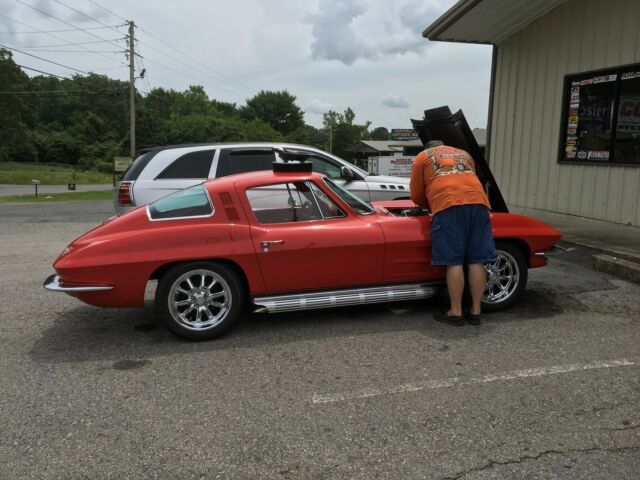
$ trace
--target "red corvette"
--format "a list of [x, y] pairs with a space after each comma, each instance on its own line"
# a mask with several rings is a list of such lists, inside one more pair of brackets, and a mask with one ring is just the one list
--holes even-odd
[[[157, 279], [156, 307], [164, 324], [175, 333], [188, 339], [209, 339], [225, 331], [249, 304], [258, 312], [279, 312], [431, 297], [444, 282], [444, 268], [430, 266], [429, 212], [417, 211], [409, 200], [369, 204], [359, 199], [324, 176], [306, 171], [278, 171], [241, 174], [214, 180], [175, 193], [119, 217], [112, 218], [69, 244], [54, 262], [56, 273], [45, 281], [46, 289], [65, 292], [91, 305], [106, 307], [126, 307], [143, 306], [145, 288], [150, 279]], [[487, 266], [488, 280], [483, 309], [492, 311], [506, 308], [519, 298], [527, 282], [527, 269], [546, 265], [545, 251], [552, 249], [561, 236], [558, 231], [534, 219], [509, 213], [492, 213], [492, 221], [499, 260]], [[293, 162], [284, 164], [283, 170], [295, 170]]]

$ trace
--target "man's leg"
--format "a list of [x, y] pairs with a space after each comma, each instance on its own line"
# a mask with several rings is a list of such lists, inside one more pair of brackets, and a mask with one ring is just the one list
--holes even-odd
[[464, 287], [464, 271], [462, 265], [448, 265], [446, 268], [446, 276], [447, 284], [451, 305], [448, 315], [458, 316], [462, 316], [462, 298]]
[[485, 290], [486, 282], [486, 271], [483, 264], [471, 264], [469, 267], [469, 289], [471, 294], [472, 300], [471, 314], [476, 315], [480, 315], [481, 311], [481, 301]]

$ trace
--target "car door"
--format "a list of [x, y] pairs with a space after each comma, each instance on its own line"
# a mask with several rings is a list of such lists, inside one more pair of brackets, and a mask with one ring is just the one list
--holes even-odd
[[[265, 283], [269, 292], [275, 293], [291, 291], [331, 289], [356, 285], [381, 283], [383, 276], [384, 237], [376, 221], [370, 216], [360, 216], [336, 204], [326, 194], [319, 199], [323, 192], [312, 181], [301, 181], [255, 187], [246, 189], [246, 206], [253, 217], [251, 236]], [[327, 197], [334, 205], [326, 204]]]
[[399, 283], [410, 281], [441, 280], [445, 275], [444, 267], [431, 267], [431, 239], [430, 234], [431, 216], [425, 214], [421, 216], [409, 216], [409, 217], [390, 215], [380, 217], [378, 221], [385, 237], [384, 283]]

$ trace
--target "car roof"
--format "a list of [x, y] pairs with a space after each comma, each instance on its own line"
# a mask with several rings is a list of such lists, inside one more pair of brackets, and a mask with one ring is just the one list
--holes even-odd
[[150, 152], [158, 152], [166, 150], [199, 147], [206, 147], [217, 148], [232, 147], [241, 148], [245, 147], [266, 148], [282, 147], [287, 148], [298, 148], [317, 151], [321, 151], [320, 150], [312, 146], [300, 144], [279, 142], [218, 142], [214, 143], [192, 143], [176, 144], [150, 147], [141, 149], [138, 151], [139, 155]]

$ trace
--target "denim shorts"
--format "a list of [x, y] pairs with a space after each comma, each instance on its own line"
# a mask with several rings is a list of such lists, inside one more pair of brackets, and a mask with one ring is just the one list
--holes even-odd
[[431, 224], [432, 256], [431, 265], [453, 265], [476, 264], [496, 261], [497, 258], [490, 220], [489, 208], [481, 204], [471, 204], [450, 207], [434, 215]]

